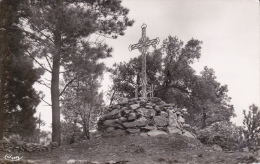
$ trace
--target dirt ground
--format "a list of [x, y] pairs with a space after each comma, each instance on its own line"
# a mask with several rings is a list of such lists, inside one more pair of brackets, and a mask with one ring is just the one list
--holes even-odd
[[[153, 164], [162, 163], [166, 164], [175, 163], [197, 163], [202, 164], [207, 163], [211, 164], [220, 163], [234, 164], [241, 163], [257, 163], [257, 155], [253, 153], [235, 152], [224, 152], [215, 150], [202, 144], [197, 140], [177, 135], [164, 135], [153, 137], [144, 137], [137, 135], [127, 135], [129, 136], [124, 136], [100, 138], [93, 139], [69, 145], [64, 145], [48, 152], [28, 153], [14, 153], [0, 152], [0, 164], [4, 163], [53, 163], [51, 164], [74, 163], [99, 164]], [[6, 155], [23, 158], [20, 161], [16, 162], [10, 160], [5, 160]]]

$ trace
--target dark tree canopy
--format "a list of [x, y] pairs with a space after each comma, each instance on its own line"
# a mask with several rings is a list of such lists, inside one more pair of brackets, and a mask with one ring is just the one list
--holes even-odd
[[28, 17], [28, 9], [25, 4], [26, 0], [4, 0], [0, 2], [0, 43], [1, 41], [0, 50], [0, 64], [1, 68], [0, 73], [1, 77], [0, 100], [0, 140], [4, 135], [6, 136], [10, 134], [19, 134], [23, 137], [27, 137], [33, 134], [35, 127], [35, 119], [33, 115], [36, 112], [36, 108], [40, 101], [39, 94], [34, 90], [33, 85], [40, 77], [42, 70], [33, 68], [33, 61], [24, 54], [28, 47], [28, 45], [24, 41], [24, 35], [19, 27], [20, 23], [20, 19]]

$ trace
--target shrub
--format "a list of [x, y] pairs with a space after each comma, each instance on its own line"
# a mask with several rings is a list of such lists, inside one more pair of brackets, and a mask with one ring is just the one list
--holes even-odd
[[242, 142], [242, 128], [240, 127], [238, 127], [230, 122], [224, 121], [220, 122], [217, 122], [208, 127], [201, 129], [197, 131], [197, 138], [204, 144], [208, 145], [212, 145], [216, 144], [220, 146], [223, 150], [232, 151], [236, 150], [239, 148], [239, 144], [241, 140]]

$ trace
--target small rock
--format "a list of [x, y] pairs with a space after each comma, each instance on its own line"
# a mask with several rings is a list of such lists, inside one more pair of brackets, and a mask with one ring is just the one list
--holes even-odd
[[152, 136], [165, 135], [167, 135], [167, 133], [163, 131], [157, 130], [153, 130], [149, 132], [148, 131], [147, 135]]
[[127, 128], [135, 127], [139, 127], [146, 126], [148, 122], [147, 119], [146, 119], [143, 117], [140, 118], [132, 122], [124, 122], [123, 125], [124, 126]]
[[139, 133], [140, 131], [140, 129], [132, 129], [131, 128], [127, 129], [128, 132], [133, 133]]
[[119, 129], [115, 129], [115, 130], [108, 134], [108, 136], [121, 136], [126, 135], [126, 130]]
[[120, 98], [118, 102], [118, 104], [127, 104], [129, 100], [128, 98]]
[[173, 103], [171, 104], [164, 104], [161, 106], [166, 107], [175, 107], [175, 104]]
[[124, 106], [126, 107], [122, 107], [121, 110], [123, 111], [128, 110], [128, 107]]
[[[26, 145], [25, 143], [26, 147], [31, 147], [33, 145], [30, 143], [26, 143]], [[57, 142], [51, 142], [51, 146], [55, 146], [57, 144], [58, 146]]]
[[144, 137], [148, 137], [148, 134], [146, 133], [141, 133], [140, 136]]
[[105, 163], [106, 164], [116, 164], [117, 162], [112, 160]]
[[153, 106], [149, 105], [146, 105], [145, 108], [152, 109], [153, 109]]
[[179, 128], [173, 127], [167, 127], [167, 132], [171, 134], [182, 134], [182, 132]]
[[192, 158], [198, 158], [198, 155], [192, 155]]
[[119, 124], [120, 123], [127, 121], [127, 118], [123, 117], [120, 117], [118, 120]]
[[139, 115], [149, 118], [153, 116], [155, 116], [156, 113], [155, 110], [151, 109], [144, 108], [140, 108], [136, 110], [136, 113]]
[[193, 134], [188, 131], [186, 131], [181, 135], [191, 138], [196, 139], [196, 138]]
[[213, 150], [218, 151], [222, 151], [222, 148], [221, 147], [217, 145], [213, 145], [212, 148]]
[[115, 127], [108, 127], [107, 129], [106, 127], [106, 132], [109, 133], [115, 130]]
[[126, 118], [130, 121], [137, 119], [136, 118], [136, 113], [129, 113], [128, 117]]
[[167, 126], [168, 124], [168, 119], [164, 117], [160, 116], [154, 116], [152, 121], [154, 124], [154, 125], [163, 127], [161, 126]]
[[169, 127], [180, 127], [180, 125], [178, 121], [178, 117], [177, 117], [176, 113], [173, 112], [175, 111], [169, 110], [168, 109], [169, 117]]
[[183, 128], [187, 128], [190, 129], [192, 127], [188, 124], [183, 124]]
[[158, 128], [155, 126], [144, 126], [146, 127], [141, 127], [141, 129], [147, 130], [151, 131], [152, 130], [154, 130]]
[[183, 117], [179, 116], [178, 119], [179, 123], [182, 123], [182, 125], [185, 121]]
[[114, 119], [122, 117], [121, 116], [121, 111], [117, 109], [116, 109], [112, 111], [107, 114], [104, 115], [103, 118], [108, 119]]
[[134, 104], [130, 105], [130, 107], [133, 111], [134, 110], [140, 107], [140, 105], [138, 104]]
[[167, 118], [168, 118], [168, 113], [163, 111], [161, 111], [160, 114], [160, 116]]
[[142, 103], [146, 103], [148, 99], [145, 97], [139, 97], [140, 102]]
[[110, 125], [111, 126], [117, 121], [113, 120], [105, 120], [103, 123], [103, 125], [108, 126]]
[[243, 152], [249, 152], [249, 148], [248, 147], [244, 147], [246, 148], [243, 148]]
[[159, 106], [157, 104], [155, 107], [154, 105], [154, 110], [158, 112], [162, 111], [161, 110]]
[[76, 160], [75, 159], [71, 159], [67, 161], [67, 164], [71, 164], [76, 163]]

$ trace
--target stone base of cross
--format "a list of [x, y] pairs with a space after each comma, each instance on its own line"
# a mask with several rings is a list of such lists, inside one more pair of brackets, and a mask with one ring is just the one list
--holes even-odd
[[148, 39], [150, 38], [146, 37], [146, 29], [147, 25], [145, 24], [144, 24], [141, 26], [142, 30], [142, 36], [138, 43], [129, 46], [129, 50], [131, 51], [135, 49], [138, 49], [142, 54], [142, 74], [141, 78], [142, 86], [142, 97], [147, 97], [147, 91], [146, 87], [147, 83], [146, 72], [146, 56], [147, 50], [150, 45], [155, 46], [157, 44], [159, 44], [159, 38], [154, 39], [150, 40]]

